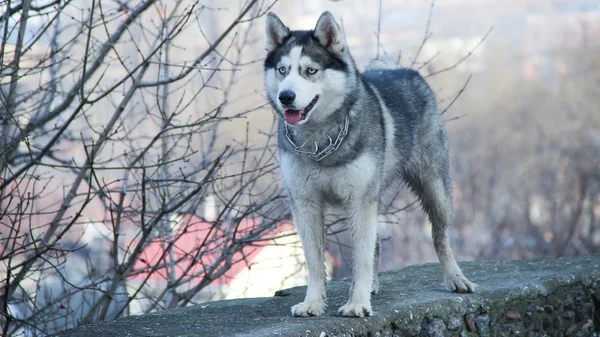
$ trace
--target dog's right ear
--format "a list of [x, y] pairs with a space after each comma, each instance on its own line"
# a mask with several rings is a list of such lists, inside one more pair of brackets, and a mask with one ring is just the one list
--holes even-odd
[[285, 38], [289, 35], [290, 31], [274, 13], [269, 12], [267, 16], [266, 23], [266, 49], [269, 53], [273, 51], [279, 47], [283, 42]]

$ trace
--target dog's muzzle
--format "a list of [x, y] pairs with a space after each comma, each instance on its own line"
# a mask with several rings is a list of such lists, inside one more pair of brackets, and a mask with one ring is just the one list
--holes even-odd
[[305, 108], [300, 110], [286, 109], [284, 112], [284, 119], [286, 123], [290, 125], [294, 125], [298, 123], [303, 120], [305, 120], [308, 114], [318, 101], [319, 96], [317, 94], [313, 99]]

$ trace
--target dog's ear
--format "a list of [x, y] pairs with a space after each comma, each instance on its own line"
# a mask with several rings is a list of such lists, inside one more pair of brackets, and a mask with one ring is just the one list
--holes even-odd
[[269, 12], [267, 16], [266, 23], [266, 48], [267, 52], [271, 52], [278, 48], [282, 43], [287, 36], [289, 35], [290, 31], [274, 13]]
[[344, 49], [344, 39], [340, 28], [335, 20], [333, 16], [329, 11], [325, 11], [320, 17], [316, 25], [314, 32], [314, 37], [318, 40], [320, 44], [330, 52], [337, 55], [342, 56]]

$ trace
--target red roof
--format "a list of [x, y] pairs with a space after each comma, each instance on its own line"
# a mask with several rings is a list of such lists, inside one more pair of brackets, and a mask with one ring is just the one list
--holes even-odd
[[[253, 259], [261, 249], [273, 242], [269, 240], [254, 241], [249, 243], [243, 240], [250, 238], [256, 239], [257, 233], [262, 232], [259, 236], [264, 238], [273, 237], [282, 232], [293, 228], [291, 221], [283, 221], [270, 228], [261, 228], [262, 218], [245, 218], [234, 223], [218, 222], [207, 222], [196, 216], [187, 214], [180, 217], [173, 231], [172, 257], [168, 250], [168, 240], [163, 236], [155, 239], [145, 247], [135, 264], [131, 279], [142, 280], [147, 279], [156, 282], [167, 282], [167, 261], [175, 260], [175, 279], [186, 278], [192, 278], [191, 283], [200, 282], [205, 275], [205, 270], [214, 271], [222, 269], [227, 263], [231, 263], [230, 268], [221, 276], [210, 283], [216, 284], [227, 284], [229, 279], [233, 278], [250, 265]], [[226, 256], [230, 256], [230, 261], [226, 260]], [[238, 251], [232, 254], [236, 247]]]

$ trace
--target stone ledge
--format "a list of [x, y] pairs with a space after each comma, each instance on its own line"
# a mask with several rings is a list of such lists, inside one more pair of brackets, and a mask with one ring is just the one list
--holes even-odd
[[[447, 292], [441, 284], [441, 269], [438, 263], [418, 265], [383, 273], [380, 278], [381, 293], [373, 296], [374, 317], [365, 318], [343, 318], [336, 314], [337, 309], [346, 302], [351, 279], [333, 280], [327, 283], [328, 307], [325, 317], [295, 318], [290, 316], [290, 307], [303, 299], [305, 287], [298, 287], [278, 292], [275, 297], [220, 301], [139, 316], [133, 316], [89, 325], [60, 333], [56, 336], [72, 337], [95, 336], [353, 336], [570, 336], [600, 336], [595, 330], [600, 330], [600, 254], [566, 258], [506, 261], [465, 262], [460, 264], [468, 278], [479, 285], [475, 294], [455, 294]], [[598, 297], [595, 309], [592, 299], [593, 295]]]

